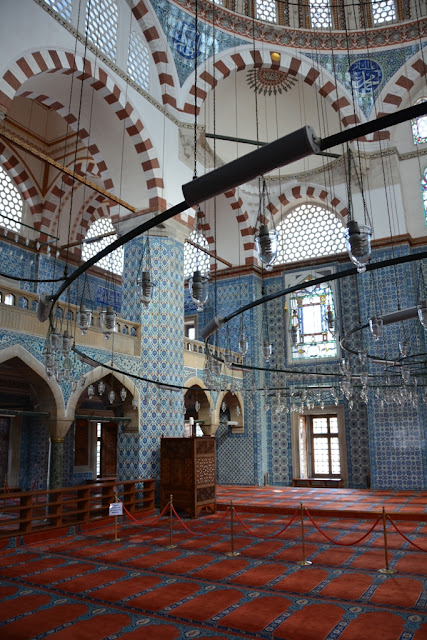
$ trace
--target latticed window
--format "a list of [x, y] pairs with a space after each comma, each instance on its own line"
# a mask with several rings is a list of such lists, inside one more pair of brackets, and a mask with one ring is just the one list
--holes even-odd
[[395, 0], [372, 0], [372, 16], [374, 24], [381, 24], [395, 20], [397, 16], [396, 11]]
[[130, 32], [129, 37], [128, 64], [128, 74], [142, 89], [149, 90], [149, 73], [150, 69], [149, 60], [149, 54], [146, 46], [141, 36], [134, 32]]
[[421, 186], [423, 202], [426, 226], [427, 224], [427, 166], [424, 170], [423, 176], [421, 182]]
[[310, 428], [312, 443], [312, 473], [313, 477], [335, 477], [340, 475], [340, 458], [337, 416], [310, 416]]
[[[198, 270], [205, 274], [209, 273], [210, 263], [209, 255], [187, 242], [184, 248], [184, 279], [192, 276], [195, 270]], [[193, 231], [189, 237], [191, 241], [206, 249], [209, 247], [208, 243], [205, 237], [196, 231]]]
[[[96, 263], [97, 266], [116, 274], [121, 275], [123, 271], [123, 248], [120, 247]], [[117, 234], [115, 233], [106, 237], [101, 237], [100, 239], [88, 244], [83, 244], [82, 255], [82, 260], [85, 261], [92, 257], [117, 239]], [[100, 237], [115, 231], [113, 224], [109, 218], [100, 218], [89, 227], [85, 240]]]
[[72, 4], [72, 0], [45, 0], [47, 4], [48, 4], [67, 21], [70, 22], [71, 20]]
[[0, 225], [5, 228], [13, 231], [19, 233], [21, 228], [20, 222], [22, 218], [23, 204], [22, 198], [19, 192], [6, 172], [0, 167]]
[[[411, 121], [414, 143], [418, 144], [427, 142], [427, 115], [423, 115], [416, 118]], [[427, 101], [427, 97], [421, 97], [413, 103], [416, 105]]]
[[276, 0], [255, 0], [256, 12], [256, 17], [261, 20], [269, 22], [277, 22], [277, 15]]
[[310, 22], [312, 27], [323, 28], [330, 28], [332, 25], [332, 20], [329, 0], [310, 0], [309, 4], [310, 12]]
[[335, 318], [335, 309], [333, 293], [329, 283], [323, 283], [319, 285], [310, 286], [310, 282], [314, 278], [310, 276], [306, 279], [307, 285], [290, 296], [290, 317], [289, 332], [294, 331], [295, 339], [291, 347], [291, 356], [293, 360], [298, 360], [318, 358], [328, 358], [337, 356], [337, 339], [330, 331], [328, 324], [328, 312]]
[[115, 0], [93, 0], [87, 5], [86, 26], [88, 38], [114, 62], [116, 58], [118, 17], [117, 5]]
[[278, 226], [277, 230], [279, 234], [277, 263], [284, 263], [302, 260], [340, 253], [345, 251], [345, 243], [343, 233], [343, 224], [332, 212], [318, 205], [310, 204], [304, 204], [292, 210]]

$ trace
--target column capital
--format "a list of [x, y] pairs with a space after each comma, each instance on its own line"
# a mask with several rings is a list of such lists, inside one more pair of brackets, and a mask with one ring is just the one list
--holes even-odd
[[46, 421], [46, 425], [49, 431], [51, 442], [63, 442], [66, 435], [74, 419], [66, 418], [68, 419], [60, 418], [55, 419], [51, 419]]

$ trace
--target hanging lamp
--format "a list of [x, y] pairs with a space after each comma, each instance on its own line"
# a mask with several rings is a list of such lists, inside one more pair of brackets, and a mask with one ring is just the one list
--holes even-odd
[[156, 285], [151, 278], [151, 259], [149, 237], [146, 235], [144, 246], [143, 245], [141, 260], [137, 278], [137, 288], [140, 301], [146, 308], [152, 300], [154, 289]]
[[[197, 311], [201, 312], [208, 299], [209, 293], [209, 276], [202, 273], [199, 267], [199, 249], [196, 249], [196, 267], [192, 277], [189, 278], [189, 287], [191, 299], [195, 303]], [[199, 206], [196, 213], [196, 237], [198, 241], [204, 236], [200, 227], [201, 211]]]
[[347, 251], [351, 260], [356, 266], [359, 273], [366, 271], [366, 264], [370, 261], [371, 255], [372, 224], [366, 224], [369, 220], [369, 216], [365, 200], [363, 188], [359, 174], [355, 165], [354, 167], [362, 197], [363, 207], [365, 219], [365, 224], [361, 224], [353, 219], [352, 193], [351, 190], [351, 168], [353, 157], [351, 150], [348, 147], [347, 182], [348, 210], [348, 222], [347, 227], [344, 231], [344, 235]]
[[266, 203], [267, 198], [269, 206], [271, 204], [269, 198], [265, 179], [263, 179], [257, 221], [260, 221], [260, 226], [255, 234], [254, 239], [258, 256], [267, 271], [272, 270], [275, 261], [277, 257], [278, 243], [278, 234], [274, 226], [274, 221], [272, 216], [273, 229], [269, 230], [266, 210], [270, 210]]

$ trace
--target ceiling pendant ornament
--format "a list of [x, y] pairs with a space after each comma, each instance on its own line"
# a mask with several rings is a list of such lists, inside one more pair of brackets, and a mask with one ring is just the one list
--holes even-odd
[[250, 88], [256, 90], [259, 95], [275, 95], [290, 91], [297, 82], [297, 78], [286, 72], [279, 69], [263, 68], [258, 69], [252, 69], [247, 72], [247, 83]]

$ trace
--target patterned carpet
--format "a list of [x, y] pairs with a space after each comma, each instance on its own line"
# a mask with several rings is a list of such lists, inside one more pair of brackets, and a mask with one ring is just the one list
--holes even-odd
[[[398, 521], [399, 534], [390, 522], [388, 528], [389, 566], [398, 572], [388, 576], [377, 571], [385, 566], [382, 523], [378, 523], [372, 532], [373, 520], [346, 519], [340, 520], [327, 516], [314, 518], [320, 532], [307, 517], [304, 521], [306, 556], [313, 564], [301, 567], [296, 562], [302, 559], [301, 523], [299, 516], [283, 531], [290, 520], [289, 516], [240, 512], [237, 503], [234, 524], [234, 548], [240, 555], [226, 556], [231, 549], [229, 514], [223, 512], [184, 522], [197, 536], [191, 535], [178, 520], [174, 521], [172, 540], [176, 547], [169, 548], [169, 523], [165, 518], [150, 527], [129, 521], [119, 526], [119, 541], [114, 541], [114, 528], [109, 521], [85, 527], [76, 534], [46, 540], [40, 535], [27, 536], [22, 547], [4, 547], [0, 554], [0, 637], [7, 639], [104, 640], [113, 638], [151, 640], [233, 640], [253, 638], [292, 640], [425, 640], [427, 636], [426, 604], [427, 600], [427, 554], [410, 546], [409, 539], [422, 549], [427, 549], [427, 524]], [[367, 537], [355, 546], [342, 546], [359, 540], [368, 532]], [[323, 534], [342, 545], [334, 545]]]

